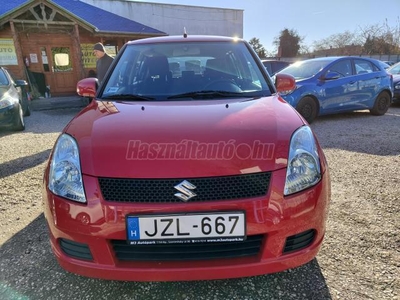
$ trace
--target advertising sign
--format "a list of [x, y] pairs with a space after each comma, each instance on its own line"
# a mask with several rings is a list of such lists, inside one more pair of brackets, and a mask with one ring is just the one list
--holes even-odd
[[18, 65], [17, 57], [16, 52], [13, 41], [12, 39], [8, 39], [0, 38], [0, 65], [6, 66], [9, 65]]
[[94, 54], [93, 55], [93, 50], [94, 44], [81, 44], [82, 53], [82, 57], [83, 63], [84, 68], [90, 68], [95, 69], [96, 67], [96, 58]]
[[[95, 69], [96, 67], [96, 58], [94, 54], [93, 55], [93, 50], [94, 44], [81, 44], [83, 64], [84, 68], [90, 68]], [[117, 47], [115, 46], [109, 46], [105, 45], [106, 52], [110, 55], [110, 56], [115, 57], [117, 53]]]

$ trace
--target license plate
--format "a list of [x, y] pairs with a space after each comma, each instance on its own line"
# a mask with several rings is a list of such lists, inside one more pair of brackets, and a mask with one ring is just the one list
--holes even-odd
[[245, 216], [244, 212], [219, 212], [217, 213], [176, 214], [166, 215], [151, 215], [127, 216], [126, 220], [128, 241], [129, 244], [158, 244], [181, 243], [218, 242], [241, 241], [245, 240], [246, 235], [245, 226]]

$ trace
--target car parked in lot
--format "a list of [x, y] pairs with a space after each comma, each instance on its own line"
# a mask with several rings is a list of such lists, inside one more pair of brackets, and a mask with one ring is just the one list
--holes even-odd
[[393, 93], [392, 87], [393, 83], [392, 75], [388, 74], [381, 64], [376, 60], [367, 58], [355, 57], [321, 57], [297, 62], [282, 70], [278, 74], [283, 73], [293, 75], [296, 80], [297, 88], [283, 95], [284, 99], [299, 111], [302, 116], [310, 123], [319, 115], [331, 114], [349, 111], [369, 109], [372, 115], [384, 115], [391, 104]]
[[384, 63], [390, 66], [394, 65], [396, 62], [392, 61], [383, 61]]
[[387, 69], [387, 72], [393, 75], [393, 81], [394, 91], [393, 102], [396, 103], [400, 103], [400, 62], [399, 62], [389, 67], [391, 68]]
[[111, 66], [102, 84], [97, 89], [97, 78], [85, 78], [77, 84], [78, 95], [94, 99], [64, 129], [55, 144], [45, 170], [43, 185], [43, 196], [52, 249], [60, 265], [68, 271], [86, 276], [117, 280], [146, 281], [185, 281], [242, 277], [277, 272], [303, 265], [315, 257], [323, 241], [330, 196], [330, 179], [325, 156], [311, 129], [293, 107], [283, 100], [277, 92], [295, 89], [294, 77], [279, 73], [274, 84], [251, 46], [245, 40], [222, 37], [184, 35], [135, 40], [124, 45]]
[[267, 59], [263, 59], [262, 62], [264, 66], [267, 70], [270, 76], [272, 76], [281, 70], [285, 68], [291, 64], [291, 63], [286, 61]]
[[24, 80], [20, 80], [14, 79], [8, 69], [4, 67], [0, 67], [0, 126], [4, 127], [10, 127], [15, 130], [20, 131], [25, 129], [24, 115], [26, 116], [30, 115], [30, 99], [29, 94], [26, 89], [28, 83]]
[[390, 64], [386, 63], [388, 62], [378, 60], [377, 61], [380, 65], [382, 67], [386, 70], [390, 67]]

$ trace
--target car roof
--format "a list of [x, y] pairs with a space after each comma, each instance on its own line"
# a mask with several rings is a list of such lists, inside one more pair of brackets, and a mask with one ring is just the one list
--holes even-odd
[[172, 36], [168, 36], [148, 38], [130, 41], [126, 44], [139, 44], [158, 43], [162, 43], [187, 42], [228, 42], [243, 41], [242, 39], [238, 38], [229, 37], [221, 36], [196, 35], [187, 35], [187, 37], [184, 37], [184, 35], [176, 35]]
[[262, 59], [262, 62], [279, 62], [290, 63], [288, 62], [283, 60], [271, 59]]

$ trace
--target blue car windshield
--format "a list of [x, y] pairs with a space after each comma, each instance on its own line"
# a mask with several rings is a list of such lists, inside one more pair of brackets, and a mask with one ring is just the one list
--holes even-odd
[[119, 57], [117, 63], [105, 85], [99, 97], [103, 98], [116, 99], [120, 96], [126, 100], [149, 100], [184, 99], [188, 98], [195, 99], [212, 99], [228, 97], [254, 97], [269, 96], [274, 92], [268, 79], [262, 71], [244, 43], [238, 42], [197, 42], [171, 42], [144, 44], [133, 44], [127, 45]]
[[284, 73], [292, 75], [296, 80], [300, 80], [309, 78], [314, 76], [326, 66], [333, 61], [331, 60], [310, 60], [306, 61], [301, 61], [294, 63], [286, 68], [280, 71], [279, 73]]

